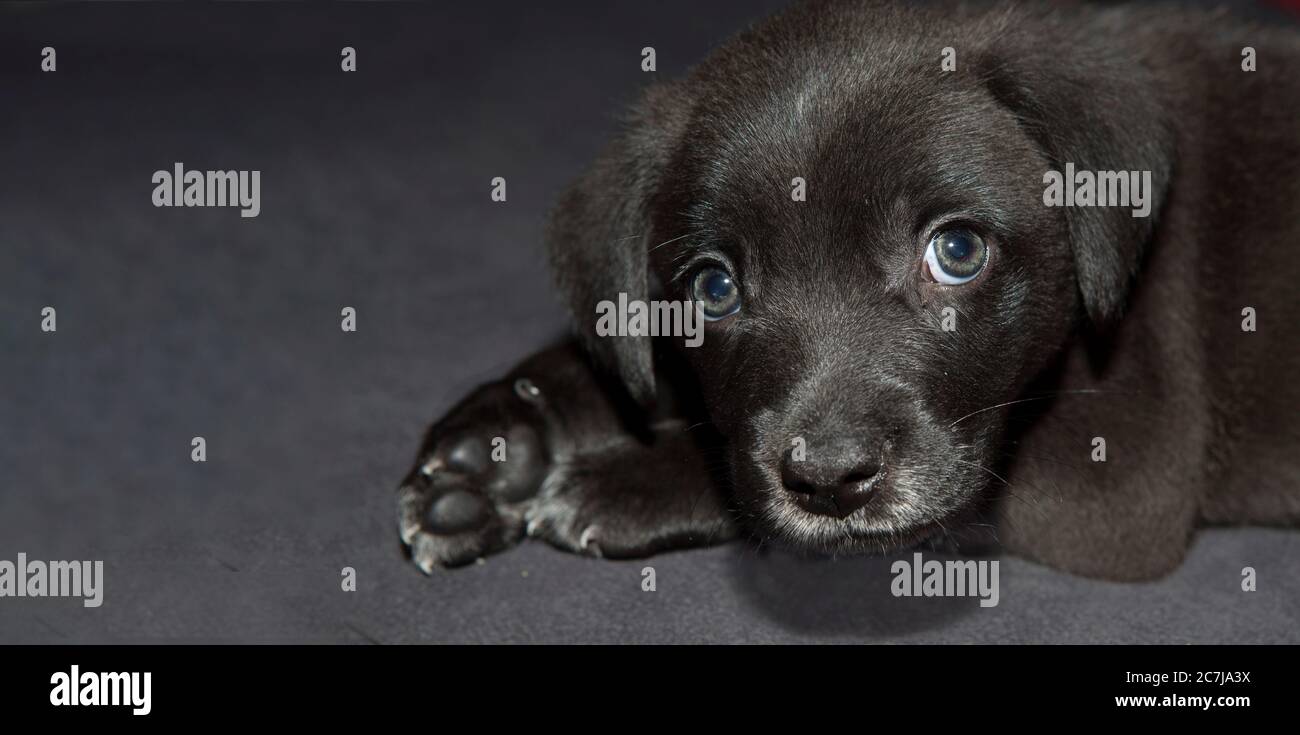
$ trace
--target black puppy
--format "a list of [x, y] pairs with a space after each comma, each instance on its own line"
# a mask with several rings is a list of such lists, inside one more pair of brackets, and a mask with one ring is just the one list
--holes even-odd
[[[398, 498], [401, 536], [421, 569], [466, 563], [532, 535], [568, 550], [621, 558], [722, 541], [748, 531], [826, 553], [888, 550], [996, 524], [998, 540], [1015, 552], [1076, 573], [1116, 579], [1151, 578], [1177, 566], [1198, 523], [1300, 523], [1300, 259], [1300, 74], [1298, 36], [1180, 12], [1074, 7], [894, 7], [861, 2], [801, 5], [736, 37], [683, 81], [649, 88], [627, 128], [560, 201], [548, 236], [553, 268], [581, 339], [530, 358], [502, 381], [481, 387], [432, 428]], [[631, 299], [692, 300], [708, 319], [700, 347], [675, 338], [596, 336], [597, 303]], [[1099, 173], [1088, 206], [1083, 171]]]

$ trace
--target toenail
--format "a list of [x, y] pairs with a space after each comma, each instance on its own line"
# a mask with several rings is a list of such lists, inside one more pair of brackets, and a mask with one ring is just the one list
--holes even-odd
[[515, 381], [514, 386], [515, 393], [523, 400], [531, 402], [535, 402], [539, 400], [541, 396], [541, 391], [529, 378], [521, 378]]
[[421, 530], [419, 524], [413, 523], [402, 523], [399, 528], [400, 537], [403, 543], [409, 546], [415, 537], [415, 534]]
[[427, 477], [432, 476], [434, 472], [442, 467], [442, 463], [440, 458], [434, 457], [428, 460], [420, 469], [421, 474]]

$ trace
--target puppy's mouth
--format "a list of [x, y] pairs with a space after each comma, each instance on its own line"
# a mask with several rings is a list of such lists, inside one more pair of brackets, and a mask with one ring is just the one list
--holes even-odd
[[816, 552], [836, 554], [880, 554], [914, 546], [943, 531], [946, 518], [929, 519], [902, 517], [891, 509], [864, 507], [841, 517], [823, 512], [805, 510], [802, 502], [781, 500], [770, 505], [765, 513], [766, 525], [770, 537], [785, 544]]
[[820, 553], [841, 554], [881, 554], [917, 545], [938, 534], [950, 530], [979, 486], [978, 478], [966, 476], [959, 464], [943, 468], [888, 464], [840, 497], [834, 492], [797, 492], [780, 479], [779, 471], [769, 467], [755, 468], [758, 492], [751, 497], [759, 525], [766, 536], [783, 544]]
[[942, 529], [943, 518], [928, 518], [905, 507], [896, 507], [883, 489], [885, 478], [877, 480], [883, 492], [874, 492], [865, 504], [848, 510], [831, 498], [783, 493], [769, 495], [765, 512], [761, 515], [771, 536], [788, 544], [813, 550], [837, 553], [882, 553], [920, 543]]

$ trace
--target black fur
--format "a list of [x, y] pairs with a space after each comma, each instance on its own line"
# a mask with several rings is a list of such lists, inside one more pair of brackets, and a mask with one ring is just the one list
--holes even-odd
[[[1298, 36], [1176, 10], [944, 5], [903, 8], [872, 3], [817, 2], [798, 6], [728, 41], [684, 80], [650, 87], [621, 134], [558, 204], [548, 238], [553, 270], [578, 328], [579, 342], [544, 352], [472, 395], [432, 429], [398, 499], [403, 538], [422, 568], [465, 563], [532, 534], [563, 548], [620, 557], [717, 542], [747, 530], [828, 553], [889, 550], [931, 538], [976, 543], [987, 519], [1006, 548], [1068, 571], [1115, 579], [1150, 579], [1178, 565], [1196, 525], [1210, 523], [1296, 524], [1300, 519], [1299, 267], [1291, 253], [1300, 237]], [[604, 299], [687, 298], [681, 268], [700, 257], [729, 264], [743, 291], [740, 314], [708, 325], [703, 346], [686, 349], [681, 340], [595, 336], [596, 303]], [[1151, 171], [1151, 216], [1135, 219], [1129, 207], [1045, 207], [1043, 175], [1070, 162], [1079, 169]], [[945, 287], [925, 279], [920, 263], [931, 231], [951, 220], [976, 228], [992, 246], [989, 264], [972, 284]], [[856, 510], [796, 489], [870, 477], [870, 500]], [[793, 467], [787, 455], [796, 436], [807, 443], [808, 464]], [[507, 462], [486, 460], [495, 436], [507, 437]], [[1240, 68], [1244, 46], [1257, 49], [1258, 72]], [[807, 179], [808, 201], [791, 201], [790, 182]], [[941, 49], [956, 50], [957, 71], [941, 71]], [[1258, 331], [1241, 330], [1244, 307], [1257, 310]], [[945, 306], [958, 313], [955, 332], [939, 328]], [[1107, 461], [1092, 461], [1094, 436], [1106, 440]]]

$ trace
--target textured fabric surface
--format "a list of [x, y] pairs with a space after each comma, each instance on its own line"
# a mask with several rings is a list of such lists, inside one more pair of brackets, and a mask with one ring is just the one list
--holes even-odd
[[[678, 74], [715, 44], [776, 4], [662, 3], [583, 2], [564, 9], [417, 6], [11, 7], [0, 9], [0, 480], [0, 559], [103, 559], [105, 604], [93, 610], [67, 599], [0, 599], [0, 642], [553, 642], [1230, 642], [1300, 641], [1300, 532], [1228, 528], [1201, 533], [1184, 567], [1150, 585], [1082, 580], [1013, 558], [1002, 561], [1000, 605], [984, 610], [973, 600], [898, 599], [890, 595], [890, 559], [804, 560], [739, 544], [633, 562], [603, 562], [569, 556], [531, 542], [478, 566], [425, 578], [402, 557], [396, 536], [394, 492], [426, 426], [464, 393], [564, 332], [539, 248], [547, 206], [615, 128], [619, 110], [648, 79], [639, 68], [641, 47], [655, 45], [661, 75]], [[242, 220], [234, 209], [159, 209], [151, 206], [151, 174], [178, 161], [197, 169], [261, 170], [262, 215]], [[339, 72], [339, 48], [357, 47], [359, 72]], [[58, 72], [38, 72], [39, 49], [58, 48]], [[489, 180], [507, 177], [509, 202], [489, 201]], [[340, 331], [340, 309], [357, 308], [358, 332]], [[1258, 570], [1259, 591], [1240, 591], [1243, 566]], [[340, 591], [340, 568], [356, 568], [358, 591]], [[193, 436], [207, 439], [207, 463], [189, 460]], [[44, 306], [57, 308], [58, 332], [39, 330]], [[640, 589], [645, 566], [655, 567], [657, 591]]]

